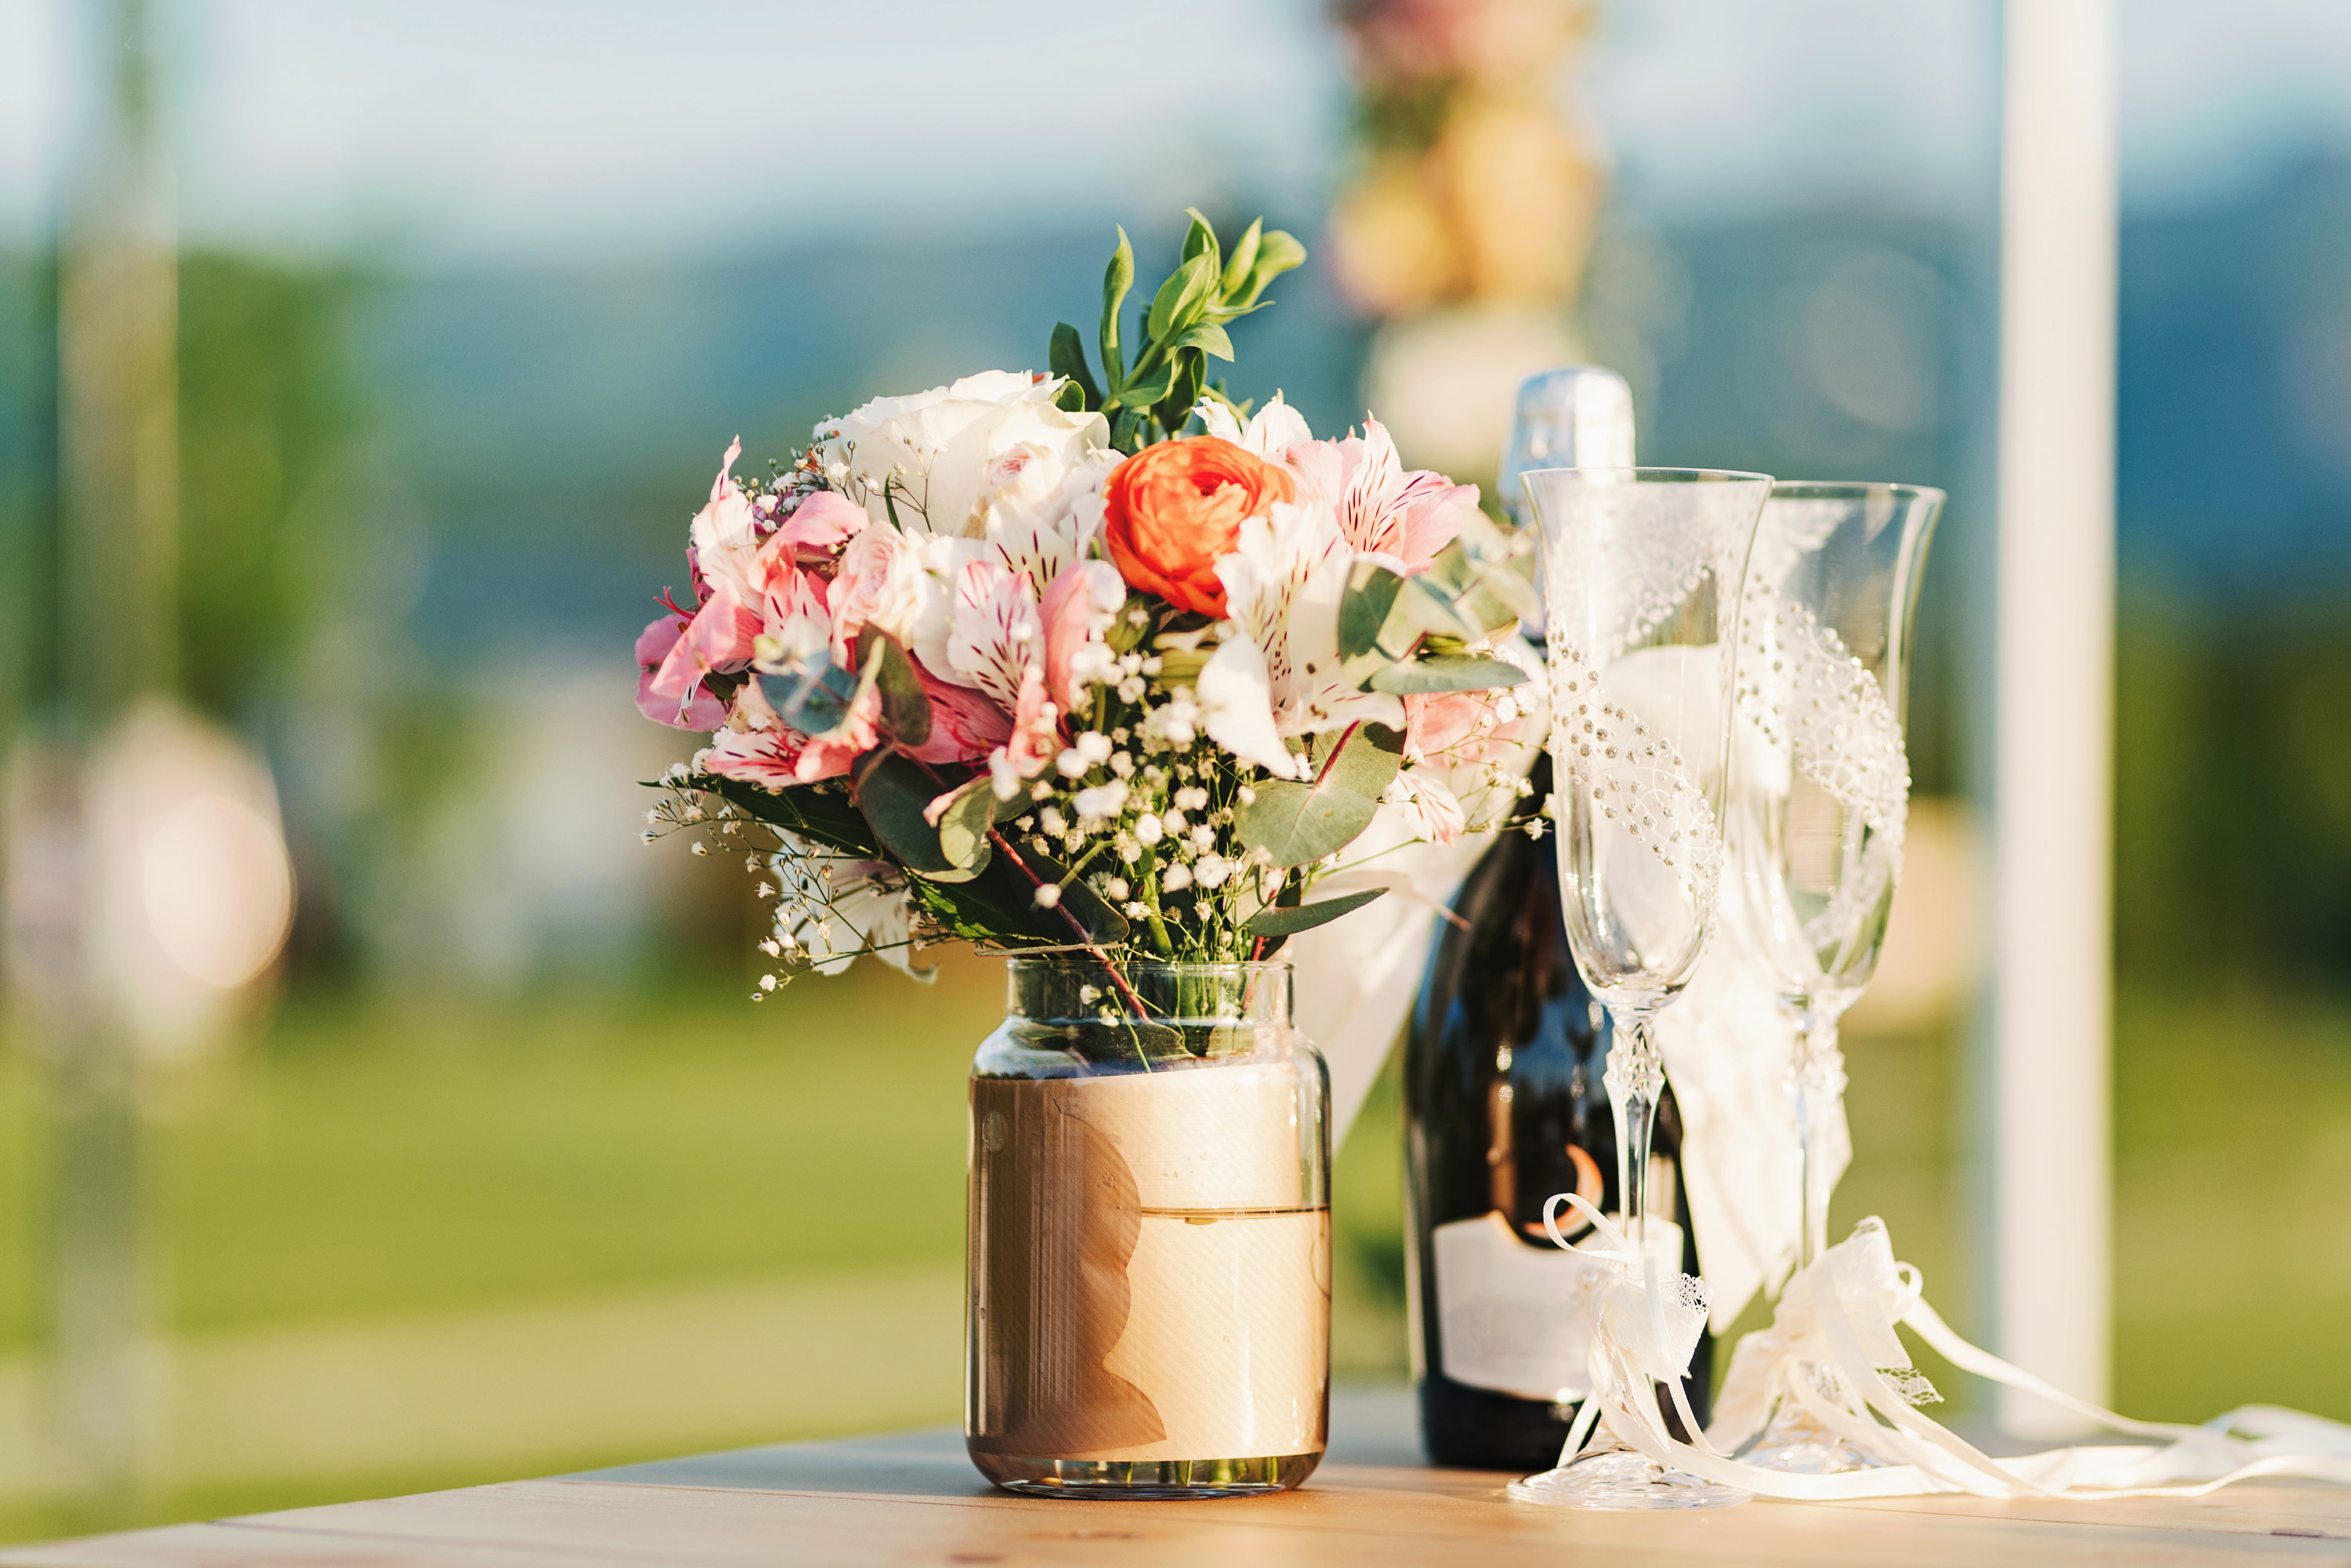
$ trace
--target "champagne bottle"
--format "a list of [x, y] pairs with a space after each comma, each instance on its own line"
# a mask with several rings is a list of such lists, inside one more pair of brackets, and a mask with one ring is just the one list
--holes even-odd
[[[1576, 1264], [1550, 1241], [1541, 1220], [1550, 1197], [1573, 1190], [1608, 1213], [1620, 1210], [1614, 1124], [1604, 1082], [1608, 1021], [1577, 974], [1565, 936], [1553, 842], [1506, 832], [1467, 877], [1440, 934], [1408, 1030], [1405, 1068], [1408, 1304], [1425, 1448], [1437, 1464], [1534, 1471], [1556, 1463], [1583, 1393], [1585, 1333], [1573, 1295]], [[1530, 378], [1520, 388], [1499, 486], [1502, 505], [1527, 527], [1518, 474], [1537, 467], [1633, 465], [1633, 407], [1625, 382], [1605, 369], [1572, 366]], [[1669, 1086], [1657, 1112], [1650, 1180], [1653, 1211], [1682, 1227], [1682, 1268], [1698, 1272], [1679, 1173], [1681, 1124]], [[1686, 1385], [1694, 1411], [1705, 1419], [1714, 1341], [1701, 1339]], [[1533, 773], [1536, 800], [1551, 792], [1548, 758]], [[1573, 1240], [1584, 1228], [1568, 1210], [1560, 1228]]]
[[[1565, 936], [1553, 843], [1509, 831], [1478, 862], [1451, 907], [1463, 925], [1444, 924], [1407, 1035], [1404, 1083], [1406, 1148], [1408, 1303], [1425, 1449], [1437, 1464], [1529, 1471], [1556, 1464], [1583, 1391], [1585, 1336], [1573, 1295], [1575, 1264], [1548, 1239], [1541, 1218], [1552, 1195], [1573, 1190], [1609, 1214], [1619, 1210], [1614, 1124], [1604, 1082], [1608, 1023], [1575, 970]], [[1682, 1227], [1682, 1269], [1698, 1272], [1679, 1175], [1681, 1123], [1669, 1086], [1657, 1111], [1650, 1180], [1653, 1207]], [[1702, 1336], [1685, 1387], [1696, 1413], [1705, 1420], [1714, 1339]], [[1533, 773], [1538, 800], [1550, 790], [1548, 758]], [[1585, 1228], [1570, 1209], [1559, 1225], [1572, 1241]]]

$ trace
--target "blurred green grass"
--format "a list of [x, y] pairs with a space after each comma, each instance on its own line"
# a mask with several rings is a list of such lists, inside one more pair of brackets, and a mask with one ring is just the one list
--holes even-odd
[[[428, 995], [313, 996], [285, 1006], [252, 1049], [163, 1082], [149, 1109], [145, 1174], [158, 1319], [182, 1355], [181, 1396], [221, 1406], [172, 1413], [180, 1442], [206, 1451], [161, 1463], [139, 1516], [147, 1522], [543, 1473], [676, 1450], [953, 1417], [957, 1403], [953, 1296], [962, 1244], [964, 1063], [1002, 1010], [998, 967], [960, 958], [928, 989], [879, 969], [799, 984], [756, 1008], [723, 983], [615, 997], [580, 991], [510, 1001]], [[2315, 1002], [2241, 1005], [2126, 991], [2117, 1017], [2116, 1400], [2134, 1415], [2193, 1420], [2256, 1399], [2351, 1417], [2351, 1009]], [[1878, 1212], [1963, 1333], [1977, 1322], [1959, 1155], [1967, 1098], [1959, 1030], [1848, 1039], [1857, 1161], [1838, 1195], [1836, 1226]], [[1343, 1379], [1403, 1375], [1399, 1103], [1391, 1071], [1337, 1158], [1334, 1363]], [[37, 1079], [20, 1052], [0, 1078], [0, 1358], [26, 1369], [37, 1347], [41, 1150]], [[290, 1438], [248, 1428], [291, 1420], [382, 1428], [347, 1462], [312, 1453], [271, 1469]], [[23, 1489], [0, 1500], [0, 1536], [24, 1540], [82, 1524], [57, 1497]], [[1962, 1413], [1986, 1406], [1966, 1379], [1927, 1364]], [[492, 1434], [435, 1450], [435, 1431]]]

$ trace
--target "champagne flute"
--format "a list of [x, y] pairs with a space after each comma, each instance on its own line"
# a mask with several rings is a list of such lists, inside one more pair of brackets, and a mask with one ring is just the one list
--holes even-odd
[[[1742, 923], [1796, 1027], [1790, 1085], [1796, 1117], [1801, 1216], [1797, 1267], [1810, 1266], [1826, 1246], [1826, 1190], [1813, 1157], [1813, 1132], [1845, 1087], [1837, 1020], [1869, 984], [1882, 946], [1901, 860], [1909, 781], [1903, 728], [1918, 586], [1944, 493], [1901, 484], [1778, 483], [1756, 534], [1740, 610], [1729, 854], [1749, 918]], [[1834, 1473], [1875, 1462], [1802, 1415], [1796, 1400], [1784, 1396], [1748, 1461], [1789, 1472]]]
[[[1578, 970], [1612, 1020], [1607, 1071], [1627, 1233], [1636, 1246], [1647, 1247], [1647, 1178], [1655, 1109], [1666, 1078], [1651, 1022], [1687, 986], [1713, 920], [1724, 856], [1722, 834], [1740, 584], [1759, 516], [1772, 486], [1770, 476], [1697, 468], [1541, 469], [1521, 476], [1541, 531], [1552, 712], [1552, 736], [1563, 918]], [[1621, 1445], [1587, 1455], [1513, 1490], [1535, 1500], [1591, 1508], [1714, 1507], [1745, 1500], [1748, 1494], [1665, 1469]]]

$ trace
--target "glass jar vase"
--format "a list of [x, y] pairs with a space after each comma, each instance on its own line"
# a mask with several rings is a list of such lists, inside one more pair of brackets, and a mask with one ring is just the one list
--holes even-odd
[[1327, 1070], [1318, 1051], [1292, 1028], [1287, 964], [1102, 964], [1055, 957], [1008, 961], [1008, 1018], [978, 1048], [970, 1075], [966, 1441], [975, 1465], [996, 1485], [1049, 1496], [1186, 1498], [1278, 1491], [1300, 1485], [1322, 1459], [1327, 1427], [1331, 1252]]

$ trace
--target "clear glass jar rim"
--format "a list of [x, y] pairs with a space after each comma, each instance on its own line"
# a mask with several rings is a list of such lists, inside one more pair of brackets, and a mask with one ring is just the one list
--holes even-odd
[[1887, 497], [1913, 501], [1920, 500], [1947, 501], [1947, 493], [1937, 487], [1897, 482], [1776, 480], [1773, 485], [1772, 498], [1838, 500]]
[[1115, 969], [1123, 973], [1146, 972], [1156, 975], [1241, 976], [1290, 972], [1292, 967], [1288, 959], [1222, 962], [1171, 961], [1143, 959], [1108, 961], [1077, 954], [1048, 956], [1007, 956], [1008, 969], [1041, 972]]
[[1556, 466], [1522, 470], [1519, 476], [1525, 481], [1552, 476], [1569, 475], [1593, 480], [1627, 481], [1635, 483], [1774, 483], [1774, 476], [1754, 472], [1687, 467], [1650, 467]]

